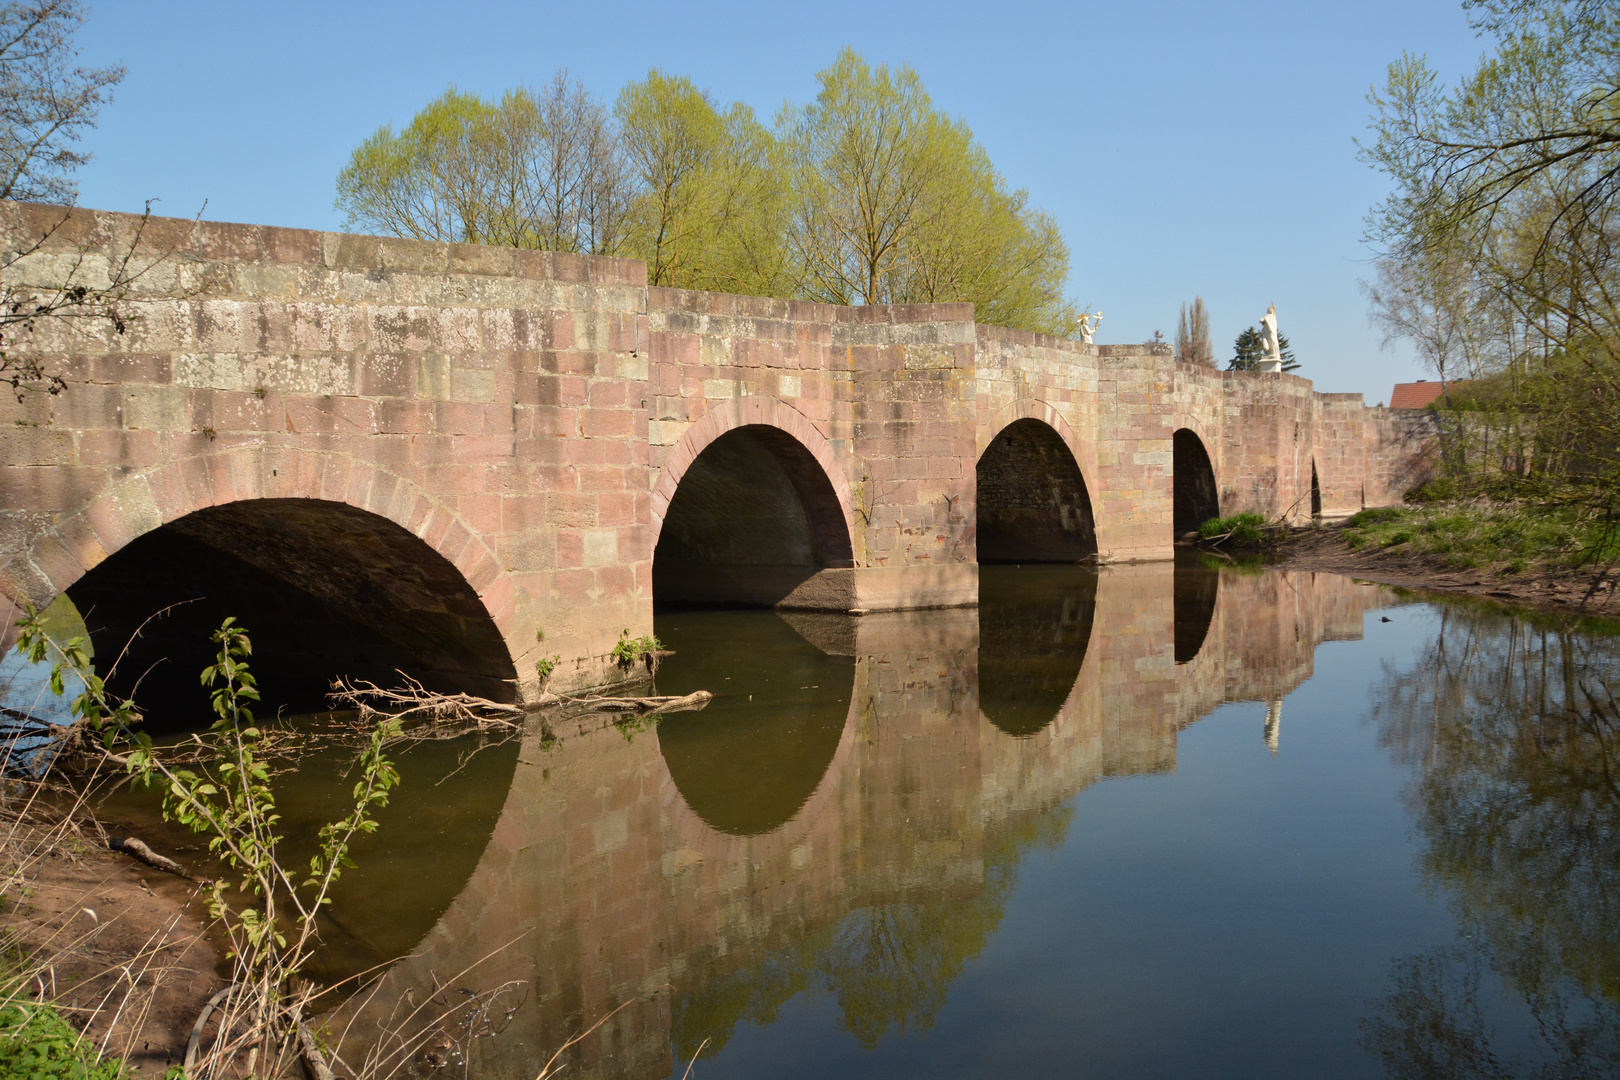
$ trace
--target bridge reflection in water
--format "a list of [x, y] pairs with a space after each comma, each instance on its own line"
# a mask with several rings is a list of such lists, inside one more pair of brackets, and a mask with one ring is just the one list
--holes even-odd
[[685, 611], [660, 619], [659, 632], [677, 651], [659, 674], [660, 693], [708, 688], [722, 695], [703, 713], [682, 715], [628, 738], [612, 728], [546, 746], [537, 732], [526, 737], [505, 805], [475, 871], [411, 957], [396, 964], [354, 1018], [351, 1039], [371, 1039], [404, 995], [420, 1003], [447, 980], [478, 989], [513, 980], [527, 996], [500, 1037], [474, 1042], [472, 1075], [531, 1078], [554, 1049], [627, 1001], [631, 1003], [568, 1053], [568, 1076], [663, 1077], [705, 1039], [722, 1045], [739, 1021], [764, 1021], [802, 989], [822, 989], [838, 1001], [844, 1026], [868, 1046], [886, 1031], [927, 1027], [957, 972], [993, 935], [1019, 862], [1034, 844], [1062, 839], [1070, 797], [1100, 778], [1174, 770], [1178, 732], [1226, 701], [1277, 701], [1310, 676], [1318, 643], [1361, 636], [1364, 612], [1387, 595], [1342, 577], [1270, 571], [1252, 575], [1161, 563], [1090, 570], [1061, 566], [984, 569], [981, 608], [851, 616]]

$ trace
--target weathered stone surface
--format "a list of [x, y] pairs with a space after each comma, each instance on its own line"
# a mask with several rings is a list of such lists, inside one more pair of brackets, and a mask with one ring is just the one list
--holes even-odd
[[[1080, 482], [1028, 476], [1035, 492], [999, 491], [992, 503], [1037, 518], [1040, 498], [1058, 498], [1057, 519], [1081, 522], [1102, 561], [1168, 558], [1173, 537], [1173, 436], [1190, 430], [1207, 450], [1223, 512], [1308, 515], [1313, 465], [1328, 515], [1393, 501], [1423, 475], [1424, 418], [1363, 408], [1355, 396], [1317, 394], [1303, 378], [1191, 369], [1150, 346], [1096, 346], [976, 325], [969, 305], [851, 308], [647, 287], [644, 265], [633, 261], [163, 219], [150, 222], [139, 257], [163, 260], [136, 282], [129, 301], [137, 317], [126, 335], [43, 331], [34, 343], [71, 382], [64, 394], [1, 403], [5, 456], [0, 472], [0, 579], [11, 600], [43, 603], [136, 537], [203, 509], [248, 500], [324, 500], [385, 518], [439, 554], [475, 591], [526, 688], [539, 658], [561, 655], [556, 688], [611, 680], [608, 654], [621, 632], [650, 633], [655, 551], [682, 480], [708, 448], [740, 428], [755, 428], [803, 505], [812, 540], [780, 600], [810, 607], [873, 610], [975, 603], [977, 464], [990, 442], [1015, 421], [1039, 422], [1072, 454]], [[39, 254], [10, 267], [11, 280], [43, 282], [79, 259], [92, 271], [124, 253], [137, 221], [128, 216], [0, 202], [0, 237], [17, 250], [56, 226]]]

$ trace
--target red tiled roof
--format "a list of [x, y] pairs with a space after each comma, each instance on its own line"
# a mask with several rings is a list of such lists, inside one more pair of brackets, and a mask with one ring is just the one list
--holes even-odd
[[1454, 385], [1463, 380], [1431, 381], [1420, 380], [1412, 383], [1399, 383], [1394, 386], [1389, 404], [1391, 409], [1422, 409], [1442, 395], [1449, 385]]

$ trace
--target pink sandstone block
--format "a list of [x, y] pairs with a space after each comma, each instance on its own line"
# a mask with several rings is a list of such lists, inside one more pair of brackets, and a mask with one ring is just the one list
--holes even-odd
[[50, 584], [53, 596], [64, 592], [83, 575], [85, 569], [55, 534], [47, 534], [35, 544], [29, 554], [30, 559], [39, 572]]
[[591, 572], [570, 566], [563, 566], [559, 554], [559, 569], [552, 576], [552, 592], [563, 604], [576, 607], [586, 605], [590, 600], [589, 593], [595, 582], [595, 576]]
[[93, 569], [108, 557], [109, 551], [101, 542], [96, 529], [85, 514], [78, 514], [64, 520], [57, 528], [56, 534], [64, 547], [84, 571]]

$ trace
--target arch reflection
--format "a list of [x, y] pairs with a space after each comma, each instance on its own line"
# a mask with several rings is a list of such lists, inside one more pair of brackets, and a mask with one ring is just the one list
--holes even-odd
[[854, 658], [828, 655], [803, 638], [774, 613], [754, 611], [688, 611], [661, 617], [656, 625], [660, 639], [675, 652], [658, 672], [658, 693], [683, 694], [706, 688], [717, 696], [702, 712], [674, 714], [661, 720], [656, 738], [669, 774], [685, 802], [709, 827], [738, 836], [758, 836], [775, 830], [793, 818], [818, 787], [836, 753], [848, 713], [854, 674]]
[[1197, 657], [1208, 635], [1218, 598], [1220, 583], [1220, 571], [1203, 563], [1201, 555], [1191, 552], [1178, 552], [1174, 575], [1174, 659], [1177, 664], [1187, 664]]
[[1015, 737], [1028, 737], [1042, 730], [1055, 718], [1076, 682], [1090, 642], [1095, 612], [1098, 574], [1083, 566], [981, 566], [979, 622], [979, 699], [981, 711], [1000, 730]]

